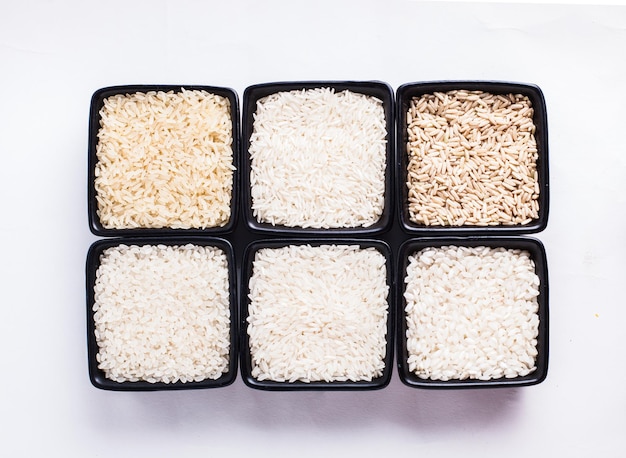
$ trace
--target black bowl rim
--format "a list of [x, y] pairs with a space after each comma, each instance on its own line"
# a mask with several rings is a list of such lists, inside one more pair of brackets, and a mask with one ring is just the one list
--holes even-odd
[[[394, 182], [395, 174], [393, 165], [395, 158], [395, 102], [393, 89], [388, 83], [378, 80], [366, 80], [362, 81], [348, 80], [308, 80], [304, 81], [285, 81], [261, 83], [249, 86], [244, 90], [242, 102], [242, 127], [241, 148], [242, 156], [241, 165], [242, 171], [241, 176], [242, 214], [248, 226], [253, 232], [269, 234], [303, 236], [307, 235], [318, 236], [332, 236], [337, 237], [375, 234], [385, 232], [391, 226], [394, 210], [394, 199], [395, 189]], [[326, 229], [282, 226], [258, 222], [254, 216], [251, 206], [250, 173], [249, 147], [253, 126], [253, 117], [256, 110], [256, 104], [259, 99], [278, 92], [296, 90], [321, 88], [326, 87], [339, 91], [349, 90], [363, 94], [377, 97], [382, 100], [386, 119], [387, 134], [386, 157], [387, 162], [385, 174], [385, 196], [383, 213], [377, 222], [367, 227], [333, 228]]]
[[[548, 123], [545, 97], [540, 87], [533, 83], [490, 80], [442, 80], [438, 81], [426, 81], [403, 83], [396, 90], [396, 192], [398, 196], [396, 204], [399, 224], [406, 233], [427, 236], [435, 234], [444, 236], [465, 235], [511, 235], [534, 234], [542, 231], [547, 227], [549, 215], [550, 199]], [[405, 154], [406, 108], [411, 97], [428, 93], [454, 90], [456, 89], [481, 90], [498, 94], [512, 92], [523, 94], [530, 98], [534, 111], [533, 119], [536, 127], [536, 138], [538, 154], [538, 179], [540, 187], [539, 208], [539, 218], [525, 225], [470, 226], [446, 227], [418, 225], [410, 221], [404, 203], [406, 198], [405, 181]]]
[[[137, 237], [162, 236], [213, 235], [228, 233], [232, 231], [237, 221], [239, 204], [239, 192], [240, 122], [239, 96], [235, 90], [229, 87], [185, 84], [172, 85], [168, 84], [131, 84], [102, 87], [92, 94], [90, 105], [88, 135], [88, 189], [87, 196], [89, 229], [94, 235], [106, 237], [129, 236]], [[203, 90], [227, 98], [230, 103], [232, 130], [233, 165], [235, 169], [233, 173], [233, 183], [231, 195], [231, 215], [229, 220], [224, 226], [201, 229], [197, 228], [184, 229], [164, 228], [126, 228], [122, 229], [106, 228], [102, 225], [97, 214], [97, 206], [95, 186], [95, 175], [97, 135], [99, 130], [99, 113], [105, 98], [119, 94], [130, 94], [139, 92], [160, 91], [170, 91], [179, 92], [183, 89], [188, 90]]]
[[[90, 381], [94, 387], [105, 390], [114, 391], [150, 391], [183, 390], [225, 387], [233, 383], [237, 377], [238, 367], [238, 293], [235, 263], [233, 247], [229, 241], [216, 237], [206, 237], [182, 236], [173, 238], [131, 237], [102, 239], [92, 243], [88, 251], [85, 269], [86, 287], [86, 305], [88, 368]], [[125, 245], [157, 245], [180, 246], [190, 244], [205, 246], [214, 246], [223, 250], [228, 260], [229, 279], [230, 311], [231, 315], [230, 332], [231, 347], [229, 358], [229, 370], [216, 380], [209, 379], [198, 382], [152, 383], [144, 381], [130, 382], [117, 382], [106, 378], [104, 372], [97, 367], [96, 355], [98, 351], [98, 346], [94, 335], [95, 323], [93, 319], [94, 289], [96, 271], [100, 263], [99, 259], [104, 250], [110, 247]]]
[[[390, 383], [394, 365], [395, 309], [394, 266], [391, 247], [382, 240], [342, 238], [312, 238], [302, 239], [276, 238], [257, 240], [249, 243], [245, 249], [241, 275], [240, 310], [239, 314], [240, 318], [240, 373], [245, 385], [254, 389], [270, 391], [349, 391], [376, 390], [384, 388]], [[372, 247], [377, 249], [385, 256], [387, 269], [388, 296], [387, 341], [385, 359], [385, 367], [381, 376], [370, 381], [341, 381], [328, 382], [322, 381], [306, 382], [298, 381], [292, 382], [260, 381], [251, 376], [251, 361], [247, 329], [249, 282], [252, 272], [252, 263], [256, 252], [263, 248], [278, 248], [288, 245], [309, 245], [313, 246], [330, 245], [358, 245], [364, 248]]]
[[[398, 304], [396, 330], [396, 360], [399, 377], [404, 384], [412, 388], [443, 389], [491, 388], [502, 387], [516, 387], [536, 385], [541, 383], [546, 379], [548, 371], [549, 349], [549, 285], [547, 260], [545, 248], [541, 241], [532, 237], [518, 237], [496, 236], [494, 237], [439, 237], [417, 238], [406, 240], [400, 247], [397, 262], [397, 276], [396, 295]], [[509, 379], [505, 378], [486, 380], [478, 380], [472, 379], [443, 381], [439, 380], [421, 379], [409, 371], [407, 362], [406, 339], [406, 323], [404, 310], [406, 306], [404, 295], [405, 288], [404, 277], [408, 261], [408, 256], [416, 251], [429, 247], [450, 246], [488, 246], [527, 250], [535, 263], [535, 271], [540, 279], [538, 302], [539, 306], [539, 334], [537, 340], [537, 369], [528, 375]]]

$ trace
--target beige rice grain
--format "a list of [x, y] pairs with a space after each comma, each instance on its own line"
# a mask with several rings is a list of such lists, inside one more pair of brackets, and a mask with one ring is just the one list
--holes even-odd
[[100, 126], [96, 148], [95, 183], [98, 216], [103, 227], [109, 229], [146, 228], [206, 228], [223, 226], [228, 223], [231, 213], [231, 198], [233, 182], [232, 120], [230, 116], [230, 103], [228, 99], [205, 91], [183, 89], [179, 92], [150, 91], [145, 93], [121, 94], [106, 98], [100, 113]]
[[[408, 137], [407, 146], [408, 159], [407, 176], [409, 219], [416, 224], [447, 226], [469, 226], [520, 225], [539, 218], [539, 189], [537, 168], [538, 152], [534, 134], [536, 129], [533, 120], [534, 111], [528, 98], [520, 94], [495, 95], [486, 92], [457, 90], [423, 95], [412, 99], [406, 116]], [[532, 197], [511, 204], [511, 199], [519, 190], [533, 189]], [[476, 197], [489, 203], [488, 207], [477, 209], [471, 204]], [[452, 212], [451, 207], [460, 207], [460, 211]]]

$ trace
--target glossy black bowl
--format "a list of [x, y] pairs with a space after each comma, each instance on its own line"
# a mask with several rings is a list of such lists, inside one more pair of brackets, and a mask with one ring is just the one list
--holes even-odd
[[[219, 235], [232, 231], [235, 225], [238, 212], [240, 137], [240, 119], [238, 95], [235, 91], [229, 88], [209, 86], [187, 85], [125, 85], [100, 88], [94, 92], [91, 99], [89, 120], [88, 161], [88, 213], [89, 227], [92, 233], [99, 236], [130, 236], [137, 237], [150, 236]], [[232, 123], [232, 146], [234, 171], [230, 205], [231, 211], [230, 219], [225, 225], [221, 226], [203, 228], [176, 229], [167, 227], [159, 228], [105, 228], [99, 219], [95, 185], [95, 170], [97, 162], [96, 149], [98, 142], [98, 132], [100, 128], [100, 112], [104, 105], [104, 101], [109, 97], [121, 94], [145, 93], [150, 91], [179, 92], [183, 89], [188, 90], [202, 90], [228, 99], [230, 106], [230, 116]]]
[[[550, 200], [549, 190], [548, 135], [547, 114], [545, 98], [540, 88], [532, 84], [494, 81], [437, 81], [435, 82], [414, 82], [401, 85], [396, 91], [396, 180], [397, 206], [399, 221], [402, 228], [413, 236], [426, 236], [441, 235], [445, 236], [466, 235], [506, 235], [538, 233], [547, 227]], [[408, 162], [407, 144], [408, 140], [407, 114], [412, 98], [439, 92], [445, 92], [454, 90], [481, 91], [493, 94], [521, 94], [528, 97], [534, 110], [533, 121], [536, 129], [535, 134], [538, 155], [537, 166], [539, 190], [539, 202], [538, 217], [527, 224], [480, 226], [475, 225], [453, 226], [435, 226], [416, 223], [410, 220], [408, 204], [408, 190], [407, 186]]]
[[[365, 239], [303, 239], [285, 239], [259, 240], [252, 243], [247, 247], [242, 268], [242, 276], [240, 300], [240, 370], [244, 383], [251, 388], [274, 391], [293, 391], [312, 390], [325, 391], [374, 390], [384, 388], [389, 384], [392, 373], [393, 361], [395, 308], [394, 301], [395, 294], [393, 286], [393, 264], [391, 258], [391, 250], [385, 242]], [[290, 245], [308, 245], [312, 246], [329, 245], [358, 245], [363, 248], [375, 248], [386, 257], [387, 283], [389, 288], [387, 301], [389, 305], [387, 318], [386, 339], [386, 351], [384, 359], [384, 369], [382, 375], [369, 381], [313, 381], [309, 382], [299, 381], [290, 382], [286, 381], [259, 380], [252, 376], [252, 357], [250, 352], [249, 337], [247, 332], [248, 324], [247, 319], [249, 315], [249, 281], [253, 273], [253, 264], [256, 252], [264, 248], [279, 248]]]
[[[262, 232], [266, 234], [292, 235], [339, 236], [364, 235], [384, 232], [390, 226], [393, 210], [393, 183], [394, 175], [393, 164], [395, 143], [393, 139], [395, 132], [394, 105], [394, 96], [392, 88], [386, 83], [378, 81], [307, 81], [305, 82], [283, 82], [259, 84], [251, 86], [245, 89], [242, 103], [242, 208], [242, 213], [246, 222], [253, 231]], [[249, 153], [250, 139], [254, 129], [254, 118], [259, 100], [275, 93], [299, 90], [315, 89], [316, 88], [330, 88], [338, 92], [346, 90], [378, 98], [383, 104], [387, 134], [384, 207], [382, 214], [377, 222], [367, 227], [355, 227], [322, 229], [276, 225], [269, 223], [259, 222], [253, 213], [250, 178], [251, 164]]]
[[[89, 249], [86, 264], [87, 332], [88, 366], [90, 380], [93, 386], [100, 389], [116, 391], [146, 391], [169, 390], [181, 390], [224, 387], [233, 383], [237, 375], [238, 337], [237, 283], [236, 279], [233, 250], [231, 244], [224, 239], [212, 237], [204, 237], [150, 238], [112, 238], [100, 240], [93, 243]], [[167, 383], [161, 382], [151, 383], [147, 381], [132, 381], [118, 382], [107, 378], [104, 371], [98, 368], [98, 363], [96, 356], [99, 350], [95, 335], [94, 307], [94, 287], [101, 256], [106, 249], [122, 245], [156, 245], [179, 246], [189, 244], [201, 246], [212, 246], [220, 249], [225, 253], [228, 260], [230, 308], [230, 346], [228, 371], [217, 379], [208, 379], [201, 381]]]
[[[397, 313], [397, 362], [399, 375], [402, 382], [410, 387], [442, 389], [449, 388], [479, 388], [510, 387], [535, 385], [544, 381], [547, 375], [548, 367], [549, 339], [548, 271], [545, 248], [539, 240], [529, 237], [503, 237], [441, 237], [409, 239], [402, 244], [399, 251], [397, 282], [397, 302], [399, 306]], [[407, 333], [407, 323], [405, 310], [406, 302], [404, 295], [406, 288], [405, 280], [409, 256], [423, 249], [444, 246], [463, 246], [468, 247], [485, 246], [493, 248], [518, 249], [527, 251], [535, 265], [535, 273], [540, 279], [538, 302], [538, 310], [539, 324], [537, 343], [536, 369], [527, 375], [513, 378], [496, 378], [488, 380], [468, 379], [463, 380], [451, 379], [446, 381], [421, 378], [409, 370], [406, 331]]]

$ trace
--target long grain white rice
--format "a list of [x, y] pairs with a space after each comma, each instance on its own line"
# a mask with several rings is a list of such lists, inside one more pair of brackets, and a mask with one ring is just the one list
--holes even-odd
[[505, 377], [510, 378], [527, 375], [536, 369], [537, 341], [539, 322], [538, 309], [539, 279], [535, 272], [534, 262], [526, 251], [500, 248], [445, 246], [440, 248], [427, 248], [410, 256], [405, 279], [406, 318], [407, 326], [406, 339], [409, 370], [421, 378], [434, 380], [469, 379], [487, 380]]
[[428, 94], [412, 99], [407, 113], [408, 155], [407, 181], [409, 218], [412, 222], [429, 226], [482, 226], [527, 224], [539, 217], [538, 151], [535, 136], [534, 111], [529, 97], [519, 94], [496, 95], [481, 91], [457, 90]]
[[336, 92], [329, 87], [303, 90], [278, 92], [257, 101], [253, 132], [250, 139], [251, 183], [252, 209], [257, 221], [291, 227], [322, 228], [367, 227], [377, 222], [382, 214], [384, 207], [387, 130], [382, 102], [377, 98], [349, 91]]
[[263, 248], [256, 252], [250, 282], [248, 327], [249, 343], [252, 365], [252, 376], [259, 380], [270, 380], [282, 382], [345, 381], [369, 381], [382, 375], [385, 365], [388, 306], [388, 290], [385, 258], [377, 249], [348, 245], [324, 245], [317, 247], [306, 245], [290, 245], [278, 248]]
[[98, 367], [104, 371], [106, 377], [117, 382], [134, 381], [162, 382], [166, 383], [199, 381], [218, 378], [229, 369], [230, 331], [229, 287], [227, 259], [223, 251], [217, 247], [189, 245], [181, 246], [149, 245], [119, 245], [105, 250], [101, 256], [94, 288], [94, 307], [95, 335], [99, 350], [97, 355]]
[[104, 228], [204, 228], [224, 226], [230, 220], [233, 178], [232, 124], [229, 99], [203, 91], [183, 89], [179, 92], [150, 91], [145, 93], [121, 94], [106, 98], [100, 113], [100, 127], [96, 149], [95, 184], [98, 217]]

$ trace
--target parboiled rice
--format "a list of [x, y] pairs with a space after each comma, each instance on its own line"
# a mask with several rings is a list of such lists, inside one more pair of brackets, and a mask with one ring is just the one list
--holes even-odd
[[199, 381], [218, 378], [229, 369], [230, 334], [229, 279], [227, 259], [223, 251], [217, 247], [188, 245], [180, 246], [150, 245], [139, 246], [122, 244], [105, 250], [101, 256], [94, 288], [94, 307], [95, 335], [99, 350], [97, 355], [98, 367], [104, 371], [106, 377], [117, 382], [134, 381], [162, 382], [166, 383]]
[[250, 139], [251, 183], [252, 211], [258, 222], [291, 227], [320, 228], [368, 227], [380, 220], [384, 207], [387, 131], [382, 101], [374, 97], [345, 90], [337, 93], [332, 88], [316, 88], [297, 91], [278, 92], [257, 101], [253, 132]]
[[247, 329], [252, 366], [252, 376], [260, 381], [269, 380], [282, 382], [345, 381], [369, 381], [382, 375], [385, 365], [388, 306], [388, 290], [385, 258], [376, 248], [361, 248], [355, 245], [324, 245], [317, 247], [306, 245], [291, 245], [278, 248], [263, 248], [256, 252], [249, 284], [249, 312]]
[[469, 379], [487, 380], [505, 377], [510, 378], [527, 375], [536, 369], [537, 341], [539, 322], [538, 309], [539, 281], [533, 261], [527, 252], [512, 249], [481, 247], [446, 246], [439, 248], [427, 248], [410, 256], [405, 279], [406, 319], [407, 325], [406, 340], [409, 370], [421, 378], [434, 380]]
[[233, 182], [232, 120], [230, 114], [230, 103], [227, 98], [206, 92], [181, 88], [180, 92], [151, 91], [146, 93], [120, 94], [106, 98], [102, 109], [96, 149], [95, 186], [99, 220], [104, 228], [201, 228], [220, 227], [228, 223], [231, 213], [231, 198]]

